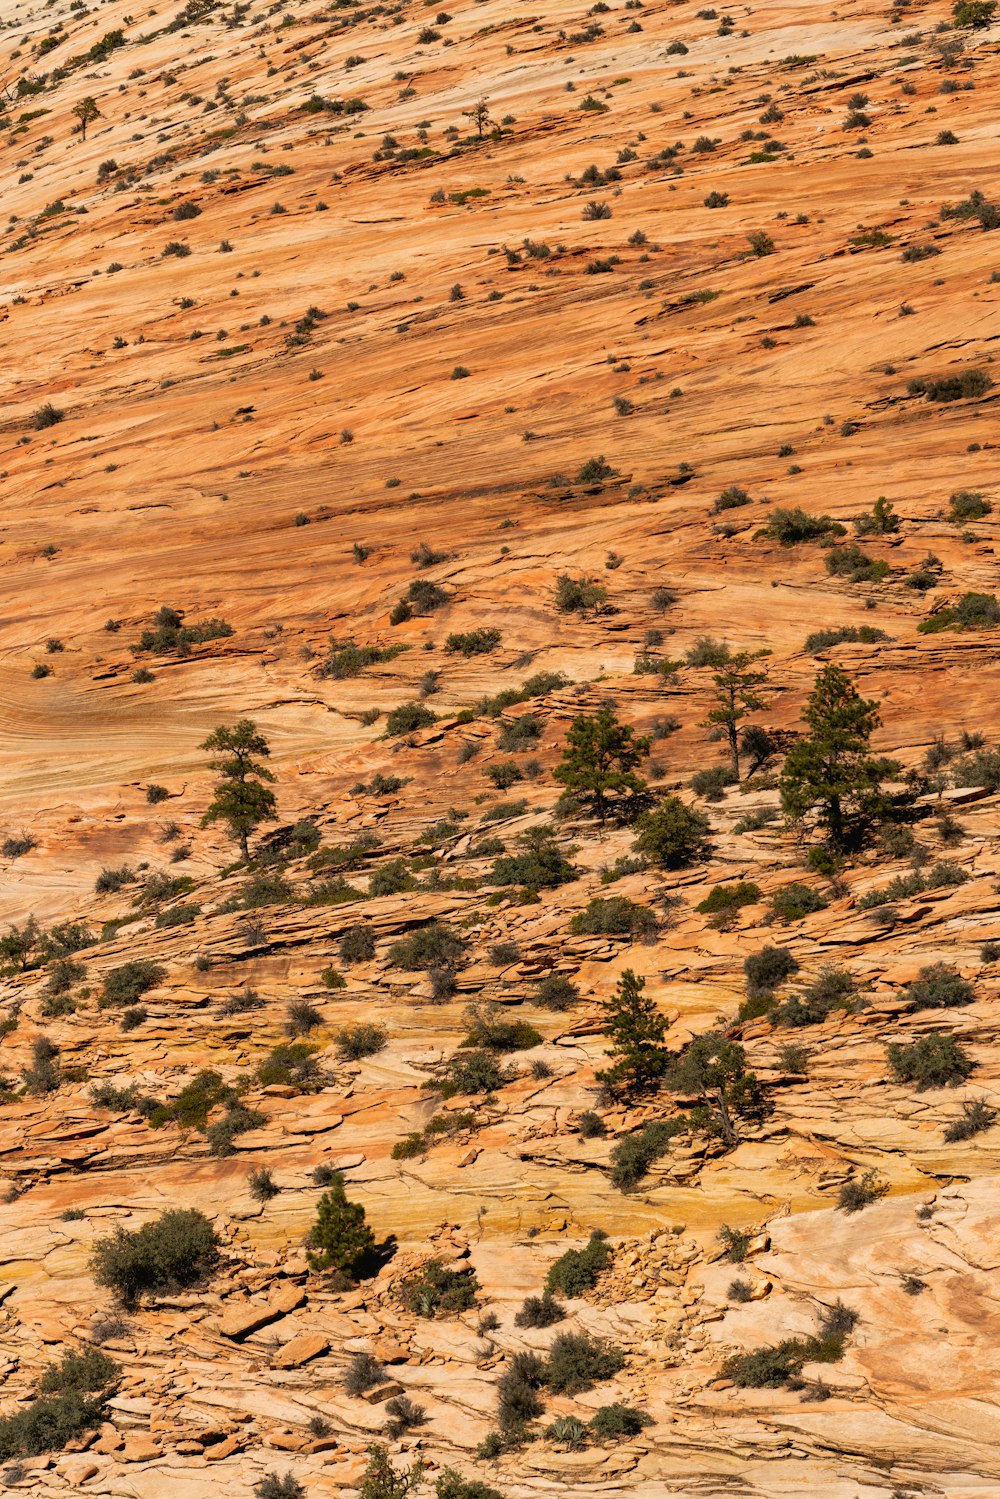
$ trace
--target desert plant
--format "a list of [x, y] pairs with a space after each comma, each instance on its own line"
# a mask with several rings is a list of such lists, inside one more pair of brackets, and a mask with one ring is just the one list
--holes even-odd
[[680, 869], [707, 856], [710, 826], [709, 819], [703, 814], [685, 804], [679, 796], [667, 796], [655, 807], [641, 814], [636, 823], [637, 835], [634, 846], [656, 864], [669, 869]]
[[920, 1038], [911, 1044], [891, 1043], [887, 1046], [887, 1057], [896, 1081], [914, 1083], [919, 1090], [956, 1085], [964, 1081], [974, 1069], [975, 1064], [954, 1036], [941, 1032], [933, 1032]]
[[134, 1307], [145, 1297], [196, 1284], [212, 1271], [218, 1261], [219, 1241], [208, 1219], [197, 1209], [172, 1209], [133, 1232], [119, 1227], [114, 1234], [95, 1241], [90, 1266], [97, 1284], [112, 1291], [125, 1307]]
[[568, 1297], [578, 1297], [595, 1285], [599, 1276], [612, 1263], [612, 1253], [605, 1234], [595, 1229], [584, 1249], [569, 1249], [549, 1267], [545, 1284], [545, 1293], [550, 1294], [557, 1291]]
[[319, 1200], [316, 1220], [307, 1238], [308, 1260], [311, 1268], [347, 1280], [357, 1279], [363, 1262], [375, 1246], [374, 1234], [367, 1224], [364, 1207], [347, 1199], [342, 1175], [337, 1174]]
[[656, 1086], [667, 1068], [669, 1056], [666, 1046], [666, 1023], [657, 1003], [644, 994], [645, 980], [629, 968], [623, 971], [616, 989], [603, 1003], [604, 1019], [603, 1030], [610, 1043], [607, 1053], [612, 1065], [597, 1073], [597, 1079], [613, 1094], [627, 1095], [648, 1090]]
[[440, 1315], [455, 1315], [474, 1306], [479, 1284], [474, 1271], [471, 1267], [459, 1270], [448, 1268], [440, 1260], [431, 1259], [419, 1270], [400, 1281], [400, 1298], [407, 1309], [424, 1318], [434, 1318]]

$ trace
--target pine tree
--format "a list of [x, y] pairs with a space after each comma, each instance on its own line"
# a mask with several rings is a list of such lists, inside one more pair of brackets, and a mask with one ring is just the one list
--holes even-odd
[[747, 715], [765, 708], [766, 702], [758, 689], [767, 681], [767, 670], [753, 666], [757, 656], [745, 651], [731, 656], [714, 675], [716, 707], [710, 711], [705, 722], [715, 730], [718, 737], [724, 737], [728, 742], [734, 774], [740, 779], [740, 727]]
[[624, 1095], [645, 1091], [656, 1085], [666, 1070], [670, 1056], [665, 1044], [666, 1023], [655, 1002], [644, 994], [645, 980], [629, 969], [624, 969], [614, 994], [603, 1003], [605, 1018], [604, 1031], [612, 1043], [607, 1053], [613, 1064], [596, 1076], [612, 1094]]
[[863, 699], [845, 672], [832, 664], [818, 673], [803, 715], [812, 732], [796, 743], [787, 755], [779, 784], [783, 808], [791, 817], [800, 818], [815, 809], [834, 846], [841, 848], [861, 837], [886, 807], [882, 781], [901, 769], [895, 760], [870, 756], [869, 742], [880, 721], [877, 701]]
[[649, 753], [649, 738], [636, 737], [631, 727], [621, 723], [610, 706], [602, 706], [594, 716], [580, 715], [571, 723], [562, 760], [552, 773], [582, 805], [590, 806], [603, 824], [612, 808], [621, 813], [628, 813], [630, 802], [634, 808], [640, 806], [647, 792], [646, 784], [636, 772], [636, 768]]
[[360, 1262], [375, 1246], [374, 1234], [367, 1224], [364, 1206], [348, 1201], [342, 1176], [337, 1174], [319, 1200], [316, 1222], [309, 1234], [308, 1262], [314, 1270], [337, 1273], [350, 1279], [356, 1278]]
[[100, 117], [101, 112], [95, 100], [91, 96], [87, 96], [72, 107], [72, 112], [80, 122], [82, 140], [86, 140], [87, 125], [95, 119]]
[[202, 818], [202, 826], [220, 819], [228, 824], [231, 834], [239, 843], [244, 861], [249, 861], [248, 836], [261, 822], [275, 820], [275, 796], [264, 783], [276, 781], [273, 773], [261, 762], [271, 754], [268, 743], [253, 721], [246, 719], [237, 722], [234, 727], [220, 726], [199, 746], [205, 750], [217, 752], [220, 757], [211, 761], [212, 768], [220, 773], [212, 802]]

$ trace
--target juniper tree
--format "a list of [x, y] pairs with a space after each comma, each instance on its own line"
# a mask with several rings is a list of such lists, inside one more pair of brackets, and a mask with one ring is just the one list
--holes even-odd
[[747, 1071], [744, 1047], [726, 1039], [723, 1034], [710, 1032], [694, 1038], [670, 1074], [669, 1085], [676, 1092], [697, 1095], [699, 1102], [689, 1115], [692, 1125], [717, 1136], [728, 1147], [736, 1146], [739, 1139], [735, 1123], [737, 1117], [759, 1121], [768, 1111], [766, 1096], [755, 1074]]
[[219, 726], [199, 747], [218, 754], [210, 763], [213, 769], [221, 773], [212, 801], [202, 818], [202, 826], [218, 820], [226, 822], [232, 836], [238, 841], [244, 861], [249, 861], [248, 837], [261, 823], [275, 820], [275, 796], [265, 783], [274, 783], [275, 775], [261, 762], [271, 754], [267, 741], [250, 719], [242, 719], [232, 727]]

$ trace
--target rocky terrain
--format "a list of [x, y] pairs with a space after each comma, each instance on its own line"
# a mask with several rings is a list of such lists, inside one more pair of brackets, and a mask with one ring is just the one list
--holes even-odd
[[[371, 1443], [440, 1499], [703, 1496], [975, 1499], [1000, 1491], [997, 1328], [1000, 1213], [1000, 884], [994, 345], [1000, 328], [1000, 190], [995, 186], [998, 53], [990, 6], [745, 4], [616, 0], [591, 5], [357, 0], [5, 2], [0, 19], [5, 220], [0, 231], [0, 321], [7, 358], [0, 436], [0, 1476], [10, 1490], [179, 1499], [401, 1494], [371, 1485]], [[871, 750], [895, 761], [865, 836], [833, 848], [811, 815], [791, 817], [783, 767], [819, 672], [834, 664], [880, 709]], [[723, 1139], [676, 1077], [645, 1091], [605, 1087], [609, 1005], [626, 970], [643, 977], [675, 1062], [706, 1032], [739, 1044], [765, 1101]], [[674, 864], [637, 852], [634, 815], [598, 820], [556, 779], [573, 725], [606, 707], [650, 745], [639, 766], [648, 805], [674, 795], [709, 821], [702, 847]], [[213, 1273], [123, 1309], [94, 1276], [94, 1244], [180, 1207], [205, 1214], [221, 1246]], [[46, 1367], [99, 1346], [118, 1366], [95, 1421], [42, 1452], [7, 1447], [5, 1418], [30, 1409]], [[616, 1371], [575, 1393], [548, 1389], [530, 1430], [494, 1440], [504, 1371], [570, 1330], [622, 1350]], [[267, 741], [276, 815], [252, 828], [249, 868], [212, 806], [211, 732], [248, 718]], [[383, 1247], [378, 1265], [345, 1282], [306, 1258], [320, 1196], [337, 1172]], [[735, 781], [708, 724], [726, 657], [745, 652], [765, 679], [745, 724], [767, 732]], [[549, 1328], [514, 1321], [567, 1249], [580, 1249], [603, 1230], [609, 1261]], [[473, 1305], [429, 1317], [404, 1292], [429, 1261], [479, 1282]], [[886, 1052], [947, 1033], [966, 1060], [944, 1084], [899, 1072]], [[743, 1381], [739, 1356], [796, 1338], [809, 1348], [786, 1379]], [[499, 875], [538, 829], [567, 866], [550, 881]], [[491, 1088], [437, 1088], [471, 1042], [499, 1071]], [[623, 1182], [619, 1146], [663, 1120], [678, 1131]], [[770, 945], [792, 955], [786, 973], [755, 992], [744, 963]], [[649, 1418], [615, 1440], [581, 1424], [615, 1403]], [[443, 928], [451, 949], [407, 966], [396, 944]], [[353, 1396], [344, 1378], [359, 1352], [379, 1360], [383, 1381]], [[833, 971], [849, 975], [836, 1002], [795, 1014]], [[404, 1398], [424, 1415], [387, 1433], [387, 1402]], [[843, 1316], [836, 1358], [808, 1341]], [[950, 985], [947, 999], [917, 1000], [929, 970]], [[593, 902], [620, 899], [621, 922], [592, 920]], [[131, 963], [146, 977], [124, 998], [119, 975]], [[549, 1004], [553, 977], [578, 991]]]

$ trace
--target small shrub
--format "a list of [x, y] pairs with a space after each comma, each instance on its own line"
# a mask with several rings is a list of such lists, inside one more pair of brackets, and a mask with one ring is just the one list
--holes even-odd
[[255, 1499], [305, 1499], [307, 1490], [294, 1476], [291, 1470], [280, 1476], [276, 1471], [271, 1471], [254, 1486]]
[[455, 1315], [474, 1306], [479, 1284], [473, 1269], [454, 1270], [447, 1268], [438, 1259], [430, 1259], [421, 1270], [413, 1273], [400, 1283], [400, 1296], [405, 1307], [416, 1315], [433, 1319], [439, 1315]]
[[887, 1056], [896, 1081], [914, 1083], [920, 1089], [954, 1086], [965, 1080], [974, 1069], [974, 1064], [964, 1049], [953, 1036], [940, 1032], [933, 1032], [908, 1045], [892, 1043], [887, 1046]]
[[573, 578], [564, 574], [557, 579], [556, 606], [561, 613], [582, 613], [597, 610], [607, 601], [607, 590], [593, 579], [587, 577]]
[[997, 1119], [997, 1110], [984, 1099], [976, 1099], [963, 1101], [961, 1115], [947, 1126], [944, 1132], [944, 1138], [947, 1143], [953, 1143], [965, 1141], [993, 1127]]
[[534, 1004], [558, 1012], [564, 1011], [579, 1002], [581, 995], [577, 986], [560, 974], [552, 973], [539, 982], [533, 997]]
[[453, 654], [460, 654], [466, 657], [490, 653], [500, 646], [502, 638], [500, 630], [493, 628], [481, 628], [467, 633], [453, 633], [448, 635], [445, 645], [446, 652]]
[[714, 803], [722, 801], [727, 787], [736, 783], [737, 776], [729, 764], [706, 767], [696, 772], [691, 778], [690, 783], [691, 789], [705, 800]]
[[517, 1327], [546, 1328], [564, 1319], [565, 1311], [548, 1290], [541, 1296], [530, 1296], [526, 1298], [514, 1319]]
[[575, 935], [600, 935], [650, 938], [655, 935], [657, 925], [654, 913], [649, 908], [636, 904], [624, 896], [614, 896], [609, 898], [593, 898], [585, 909], [576, 913], [570, 921], [570, 931]]
[[386, 724], [386, 737], [395, 737], [405, 734], [410, 734], [437, 722], [435, 713], [420, 702], [413, 702], [398, 706], [387, 715]]
[[598, 1342], [586, 1334], [566, 1332], [556, 1337], [552, 1344], [544, 1373], [544, 1384], [557, 1393], [571, 1395], [591, 1389], [597, 1382], [610, 1378], [624, 1366], [625, 1354], [614, 1345]]
[[688, 806], [678, 796], [668, 796], [655, 808], [641, 814], [636, 823], [637, 835], [634, 847], [657, 864], [668, 869], [683, 868], [707, 856], [710, 823], [705, 815]]
[[587, 1110], [580, 1115], [577, 1126], [580, 1136], [585, 1139], [604, 1138], [607, 1131], [603, 1120], [595, 1111]]
[[90, 1265], [96, 1283], [112, 1291], [126, 1307], [134, 1307], [145, 1297], [196, 1284], [212, 1271], [218, 1259], [219, 1241], [208, 1219], [197, 1209], [172, 1209], [134, 1232], [119, 1228], [112, 1236], [98, 1239], [95, 1243]]
[[360, 1022], [342, 1029], [334, 1035], [338, 1056], [341, 1060], [356, 1061], [378, 1053], [387, 1045], [388, 1036], [385, 1028], [370, 1022]]
[[829, 903], [819, 892], [800, 883], [796, 882], [778, 889], [771, 897], [771, 909], [776, 919], [785, 925], [802, 920], [805, 916], [826, 908]]
[[653, 1120], [634, 1133], [620, 1138], [610, 1152], [611, 1167], [610, 1178], [611, 1184], [622, 1192], [630, 1191], [642, 1181], [654, 1161], [665, 1154], [672, 1139], [686, 1128], [682, 1120]]
[[704, 899], [697, 905], [696, 910], [703, 914], [731, 913], [745, 906], [757, 903], [762, 895], [756, 883], [744, 881], [733, 885], [716, 885]]
[[379, 1360], [367, 1352], [359, 1352], [354, 1355], [344, 1378], [344, 1387], [349, 1396], [356, 1398], [373, 1388], [388, 1381], [388, 1376]]
[[889, 1184], [879, 1177], [876, 1171], [873, 1169], [866, 1172], [859, 1178], [853, 1178], [841, 1187], [838, 1197], [837, 1206], [847, 1214], [852, 1214], [877, 1201], [890, 1191]]
[[787, 547], [828, 535], [840, 536], [846, 534], [845, 528], [827, 516], [812, 517], [800, 508], [789, 509], [777, 508], [771, 514], [761, 534]]
[[646, 1426], [651, 1425], [651, 1418], [643, 1411], [619, 1402], [598, 1408], [589, 1423], [593, 1433], [600, 1441], [612, 1441], [638, 1436]]
[[147, 959], [134, 959], [111, 970], [105, 977], [101, 995], [98, 1002], [101, 1007], [119, 1007], [133, 1003], [149, 990], [160, 984], [166, 975], [166, 968]]
[[930, 1008], [948, 1008], [962, 1006], [973, 1002], [977, 998], [972, 984], [962, 978], [956, 969], [942, 963], [921, 967], [916, 980], [905, 988], [901, 997], [915, 1010]]
[[748, 995], [752, 997], [762, 994], [770, 994], [791, 975], [799, 971], [799, 963], [787, 948], [767, 945], [757, 953], [749, 955], [744, 961], [744, 971]]
[[569, 1249], [551, 1265], [547, 1274], [545, 1285], [546, 1294], [557, 1292], [572, 1298], [578, 1297], [595, 1285], [600, 1274], [611, 1265], [612, 1252], [602, 1231], [594, 1231], [585, 1248], [581, 1250]]

